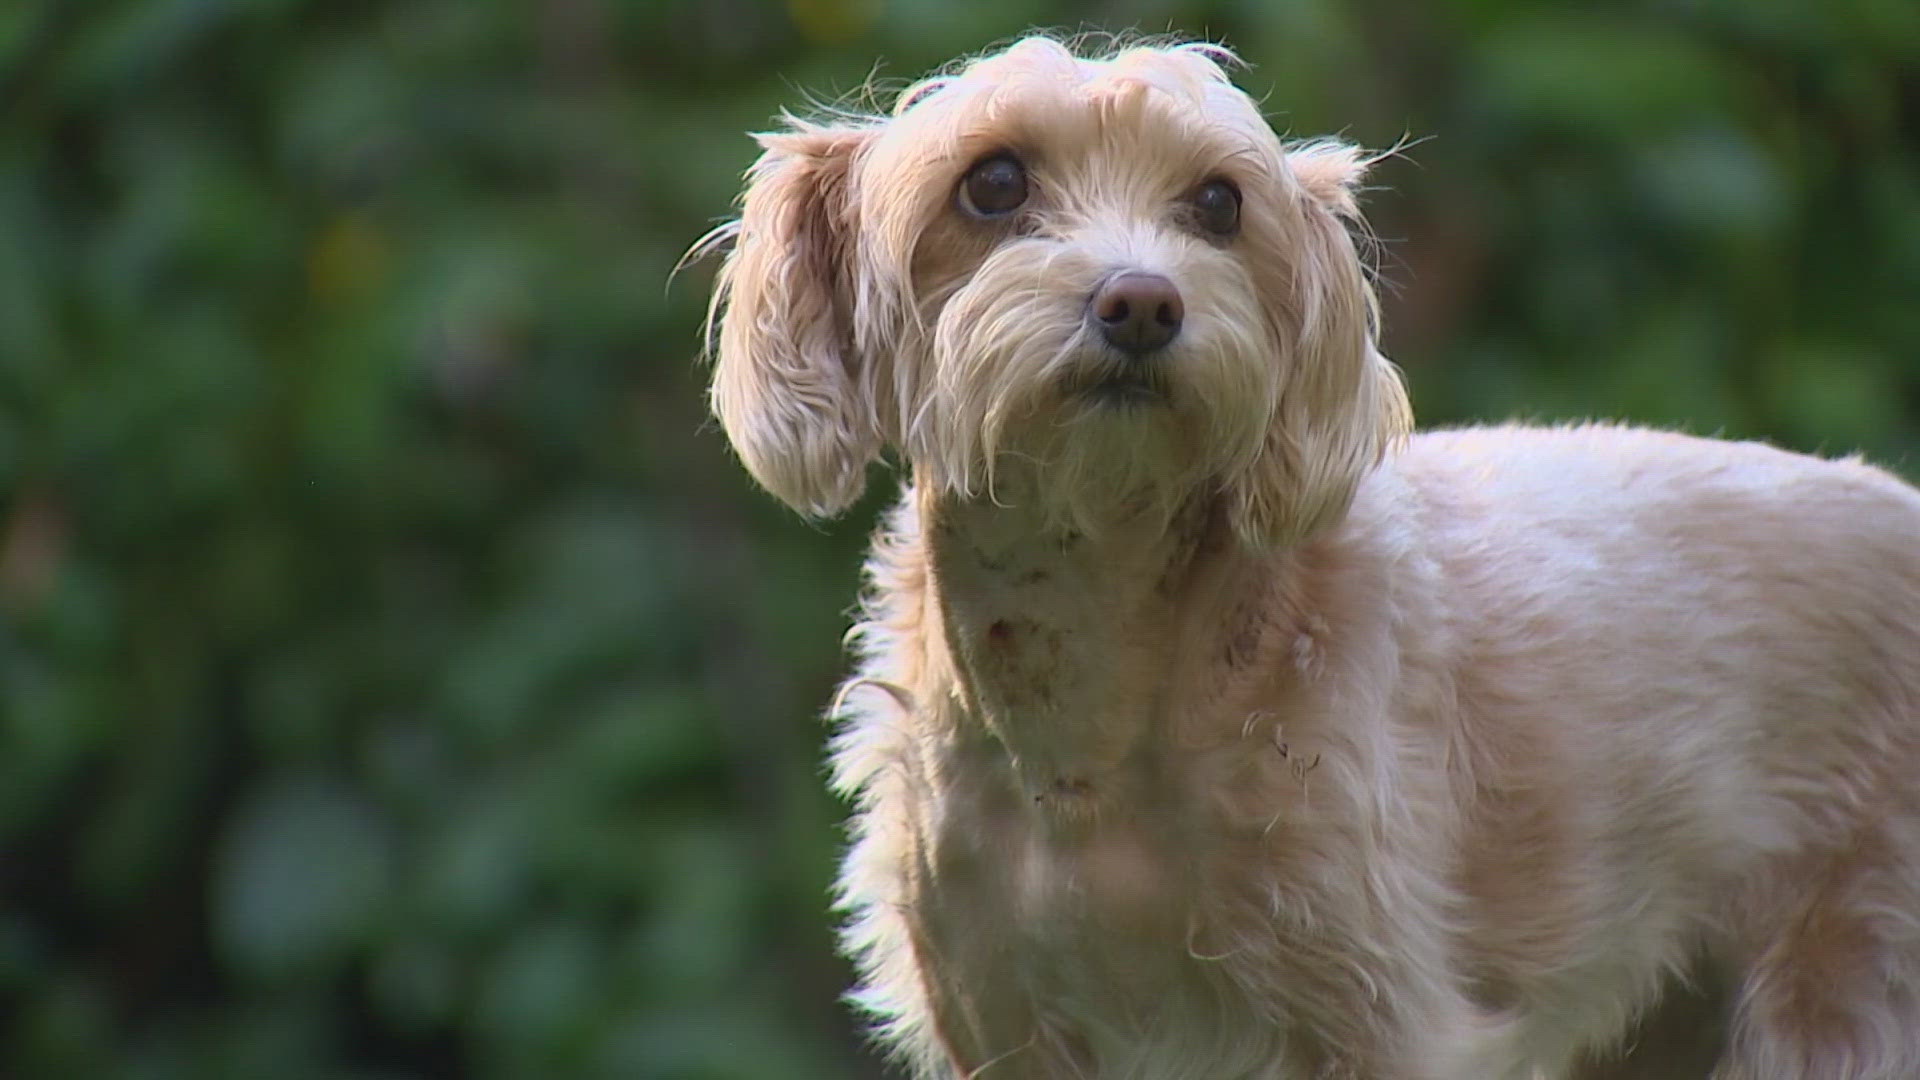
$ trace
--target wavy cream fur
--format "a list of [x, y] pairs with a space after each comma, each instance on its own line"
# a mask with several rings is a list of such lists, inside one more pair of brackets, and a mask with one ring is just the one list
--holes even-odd
[[[836, 700], [835, 785], [858, 805], [841, 885], [846, 944], [864, 973], [856, 998], [917, 1077], [1133, 1080], [1560, 1080], [1612, 1055], [1664, 991], [1705, 964], [1728, 973], [1734, 1011], [1715, 1080], [1911, 1080], [1920, 1060], [1920, 494], [1868, 466], [1621, 427], [1494, 428], [1411, 437], [1399, 377], [1374, 347], [1373, 301], [1352, 239], [1361, 156], [1339, 143], [1282, 144], [1225, 74], [1232, 57], [1214, 46], [1132, 47], [1092, 59], [1032, 38], [905, 91], [890, 114], [792, 123], [763, 140], [715, 298], [715, 409], [747, 467], [776, 495], [810, 514], [844, 509], [885, 447], [899, 452], [913, 479], [876, 539], [856, 642], [861, 667]], [[1186, 324], [1158, 364], [1165, 399], [1126, 406], [1085, 394], [1118, 363], [1086, 328], [1087, 298], [1107, 275], [1127, 270], [1164, 274], [1186, 299]], [[976, 222], [954, 208], [967, 167], [996, 150], [1027, 163], [1033, 196], [1013, 222]], [[1188, 192], [1221, 175], [1244, 193], [1243, 230], [1225, 242], [1198, 235], [1177, 209]]]

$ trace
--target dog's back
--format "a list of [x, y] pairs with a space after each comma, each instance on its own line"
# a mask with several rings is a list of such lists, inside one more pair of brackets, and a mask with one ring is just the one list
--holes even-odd
[[[1764, 1045], [1787, 1027], [1808, 1044], [1841, 1047], [1857, 1062], [1892, 1061], [1915, 1027], [1913, 988], [1920, 985], [1920, 678], [1920, 493], [1858, 461], [1822, 461], [1765, 447], [1604, 426], [1563, 429], [1490, 428], [1420, 435], [1363, 493], [1351, 526], [1364, 530], [1373, 514], [1414, 529], [1439, 570], [1438, 636], [1454, 643], [1463, 751], [1473, 783], [1464, 866], [1482, 996], [1536, 1017], [1534, 1039], [1585, 1038], [1621, 1024], [1658, 977], [1709, 954], [1740, 974], [1743, 1056], [1774, 1069], [1733, 1076], [1812, 1075]], [[1814, 1005], [1855, 983], [1868, 1021]], [[1609, 987], [1617, 1013], [1594, 1008], [1597, 987]]]

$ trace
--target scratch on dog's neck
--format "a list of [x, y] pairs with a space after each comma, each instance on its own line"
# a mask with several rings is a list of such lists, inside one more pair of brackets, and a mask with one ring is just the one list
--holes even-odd
[[1176, 670], [1194, 664], [1195, 643], [1217, 638], [1220, 628], [1187, 625], [1224, 584], [1234, 545], [1215, 500], [1195, 500], [1162, 523], [1123, 518], [1104, 530], [1083, 532], [1064, 527], [1017, 503], [923, 494], [920, 512], [934, 591], [963, 704], [1001, 747], [1022, 789], [1033, 802], [1064, 818], [1092, 817], [1104, 806], [1135, 799], [1154, 784], [1152, 744], [1164, 723], [1168, 688], [1181, 683]]

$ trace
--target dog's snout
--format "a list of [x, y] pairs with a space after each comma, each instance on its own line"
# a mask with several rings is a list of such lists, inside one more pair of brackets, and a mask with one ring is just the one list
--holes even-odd
[[1090, 304], [1090, 314], [1109, 343], [1131, 355], [1140, 356], [1159, 350], [1169, 344], [1179, 332], [1184, 316], [1184, 301], [1172, 281], [1158, 274], [1129, 272], [1113, 276], [1103, 283], [1095, 293]]

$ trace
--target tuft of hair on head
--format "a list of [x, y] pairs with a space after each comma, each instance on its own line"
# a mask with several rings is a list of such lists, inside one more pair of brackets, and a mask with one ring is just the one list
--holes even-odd
[[1050, 61], [1064, 68], [1081, 61], [1116, 63], [1138, 54], [1169, 54], [1205, 60], [1222, 82], [1233, 72], [1247, 66], [1230, 47], [1223, 44], [1193, 40], [1173, 33], [1157, 34], [1130, 29], [1117, 31], [1088, 29], [1070, 33], [1056, 30], [1035, 30], [1018, 36], [1002, 39], [975, 53], [956, 58], [924, 78], [903, 87], [894, 98], [888, 114], [898, 116], [960, 80], [1011, 59]]

